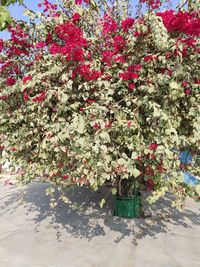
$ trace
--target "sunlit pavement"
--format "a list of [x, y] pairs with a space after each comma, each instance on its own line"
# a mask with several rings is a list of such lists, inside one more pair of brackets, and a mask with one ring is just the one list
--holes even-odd
[[4, 178], [0, 182], [0, 267], [122, 267], [200, 267], [200, 204], [188, 199], [184, 212], [180, 213], [176, 210], [167, 208], [169, 204], [167, 199], [162, 200], [154, 207], [153, 216], [147, 219], [134, 219], [130, 220], [114, 217], [112, 215], [113, 203], [112, 196], [109, 196], [105, 207], [101, 209], [98, 204], [102, 197], [106, 195], [109, 188], [104, 188], [97, 192], [92, 192], [87, 188], [76, 188], [66, 192], [72, 204], [59, 203], [55, 209], [49, 208], [49, 197], [44, 194], [48, 185], [35, 182], [23, 188], [15, 187], [14, 182]]

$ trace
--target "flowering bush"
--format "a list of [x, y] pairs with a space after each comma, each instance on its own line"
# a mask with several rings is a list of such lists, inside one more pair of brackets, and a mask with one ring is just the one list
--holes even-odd
[[[27, 183], [39, 176], [43, 180], [51, 182], [61, 190], [73, 184], [90, 185], [94, 190], [110, 181], [113, 187], [111, 192], [129, 196], [132, 192], [133, 186], [153, 192], [148, 200], [151, 204], [168, 191], [172, 191], [177, 197], [176, 205], [180, 207], [182, 199], [188, 194], [195, 195], [200, 194], [184, 186], [178, 151], [187, 150], [193, 151], [194, 156], [199, 154], [200, 109], [199, 53], [200, 49], [199, 30], [200, 19], [197, 6], [191, 0], [188, 10], [170, 10], [162, 11], [162, 1], [140, 1], [138, 10], [139, 15], [134, 18], [131, 15], [132, 10], [128, 1], [100, 1], [88, 0], [63, 1], [60, 5], [44, 0], [39, 6], [41, 12], [26, 11], [31, 23], [13, 21], [9, 28], [12, 37], [6, 41], [0, 40], [1, 63], [0, 94], [0, 119], [1, 149], [15, 164], [23, 167], [24, 171], [20, 181]], [[194, 163], [183, 167], [194, 174], [199, 174], [200, 166]], [[142, 4], [147, 4], [147, 11], [142, 15], [139, 9]]]

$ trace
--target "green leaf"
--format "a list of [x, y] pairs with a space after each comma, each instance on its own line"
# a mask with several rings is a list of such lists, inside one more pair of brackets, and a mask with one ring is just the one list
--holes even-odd
[[116, 196], [117, 190], [116, 188], [112, 188], [111, 191], [111, 192], [114, 196], [115, 194]]
[[4, 6], [10, 6], [8, 5], [13, 4], [17, 2], [20, 4], [24, 3], [23, 2], [23, 0], [1, 0], [1, 5]]
[[84, 132], [85, 126], [85, 122], [83, 116], [80, 115], [79, 118], [78, 122], [79, 122], [77, 129], [76, 129], [78, 133], [83, 134]]
[[196, 191], [199, 196], [200, 194], [200, 184], [196, 186]]
[[9, 10], [6, 8], [2, 6], [0, 6], [0, 29], [1, 31], [6, 29], [7, 27], [12, 21]]
[[135, 177], [133, 178], [137, 178], [140, 174], [140, 171], [136, 168], [132, 170], [132, 175]]
[[106, 201], [104, 200], [106, 199], [102, 199], [99, 204], [102, 209]]

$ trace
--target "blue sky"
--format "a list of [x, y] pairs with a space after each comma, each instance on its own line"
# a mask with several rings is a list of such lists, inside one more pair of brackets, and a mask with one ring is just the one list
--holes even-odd
[[[26, 18], [27, 17], [23, 16], [23, 12], [25, 9], [21, 6], [17, 5], [19, 4], [13, 4], [15, 5], [10, 5], [9, 8], [12, 18], [13, 17], [17, 19], [26, 20]], [[37, 6], [40, 1], [41, 0], [24, 0], [25, 5], [30, 9], [35, 10], [39, 10], [39, 7]], [[0, 38], [6, 39], [9, 38], [9, 34], [8, 33], [4, 31], [5, 32], [0, 32]]]
[[[11, 13], [11, 14], [14, 18], [24, 20], [27, 18], [23, 16], [24, 7], [17, 5], [19, 4], [13, 4], [15, 5], [10, 5], [9, 9]], [[24, 0], [24, 2], [28, 8], [36, 11], [37, 10], [42, 10], [38, 8], [38, 3], [41, 1], [39, 0]], [[0, 38], [6, 39], [9, 38], [9, 34], [8, 33], [4, 31], [5, 32], [0, 32]], [[172, 0], [173, 4], [174, 9], [180, 0]], [[137, 1], [133, 0], [134, 2], [138, 3], [138, 0]], [[169, 9], [169, 6], [168, 7]]]

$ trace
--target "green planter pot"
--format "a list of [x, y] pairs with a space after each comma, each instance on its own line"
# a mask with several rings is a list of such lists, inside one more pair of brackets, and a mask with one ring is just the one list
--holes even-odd
[[141, 196], [139, 195], [131, 198], [123, 197], [116, 196], [115, 203], [115, 210], [114, 215], [119, 217], [128, 218], [133, 218], [140, 217], [141, 215], [142, 206], [141, 203]]

